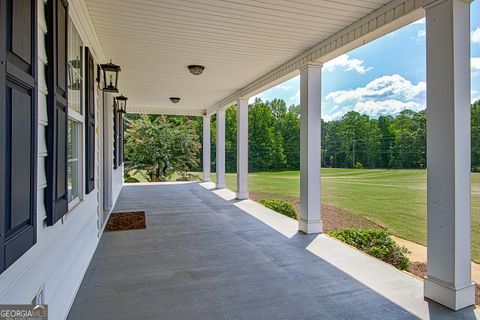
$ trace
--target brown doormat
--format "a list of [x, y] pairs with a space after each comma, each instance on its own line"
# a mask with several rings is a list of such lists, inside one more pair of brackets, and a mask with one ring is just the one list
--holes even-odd
[[106, 226], [104, 231], [120, 231], [140, 229], [145, 229], [146, 225], [145, 212], [141, 211], [136, 212], [122, 212], [112, 213], [109, 218]]

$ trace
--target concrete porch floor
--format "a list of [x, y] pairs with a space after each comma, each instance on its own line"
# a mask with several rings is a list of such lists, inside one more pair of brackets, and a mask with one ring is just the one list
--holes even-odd
[[212, 190], [213, 184], [184, 183], [125, 185], [114, 211], [145, 210], [147, 218], [147, 228], [143, 230], [104, 233], [73, 304], [68, 319], [318, 319], [479, 319], [478, 310], [472, 307], [455, 313], [435, 303], [423, 300], [423, 282], [382, 262], [367, 256], [325, 235], [305, 235], [297, 232], [297, 222], [273, 212], [250, 200], [235, 201], [233, 192], [226, 190]]

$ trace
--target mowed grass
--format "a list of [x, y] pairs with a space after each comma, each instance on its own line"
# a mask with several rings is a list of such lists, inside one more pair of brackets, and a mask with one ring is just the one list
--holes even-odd
[[[421, 244], [426, 245], [426, 170], [391, 170], [373, 169], [369, 170], [349, 169], [335, 169], [323, 168], [322, 173], [322, 202], [346, 209], [354, 213], [361, 215], [386, 228], [394, 235]], [[277, 195], [285, 195], [293, 197], [299, 197], [299, 171], [284, 171], [280, 172], [249, 173], [249, 190], [253, 192], [270, 193], [273, 199]], [[472, 174], [472, 259], [480, 263], [480, 174]], [[227, 188], [236, 190], [236, 174], [227, 174], [226, 178]], [[211, 179], [215, 179], [214, 173]]]

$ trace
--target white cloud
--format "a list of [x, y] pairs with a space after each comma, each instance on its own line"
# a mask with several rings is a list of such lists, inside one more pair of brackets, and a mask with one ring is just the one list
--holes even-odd
[[421, 19], [416, 21], [411, 24], [425, 24], [425, 18], [423, 18]]
[[352, 111], [357, 112], [361, 114], [365, 114], [373, 118], [377, 118], [381, 116], [392, 115], [398, 115], [401, 111], [409, 109], [417, 112], [425, 109], [425, 105], [421, 103], [412, 101], [408, 101], [406, 102], [398, 100], [391, 99], [387, 100], [379, 101], [375, 100], [361, 101], [352, 106], [346, 106], [342, 108], [342, 110], [336, 112], [331, 115], [324, 115], [323, 117], [325, 121], [337, 120], [343, 117], [347, 112]]
[[472, 104], [478, 100], [480, 99], [480, 93], [478, 91], [474, 90], [472, 90], [471, 93], [471, 102]]
[[280, 84], [276, 86], [276, 88], [287, 91], [293, 88], [292, 86], [283, 84]]
[[294, 96], [292, 96], [288, 99], [291, 101], [295, 104], [299, 104], [300, 98], [300, 90], [297, 90], [297, 91]]
[[424, 30], [419, 30], [417, 36], [418, 37], [425, 37], [426, 33], [426, 31]]
[[369, 83], [365, 87], [361, 87], [351, 90], [342, 90], [329, 93], [325, 98], [337, 104], [341, 104], [350, 101], [365, 101], [373, 99], [380, 100], [402, 98], [408, 100], [421, 97], [425, 93], [426, 87], [426, 82], [419, 82], [415, 85], [408, 80], [397, 74], [393, 74], [395, 75], [383, 76], [375, 79]]
[[475, 58], [471, 58], [471, 71], [473, 76], [479, 76], [480, 74], [480, 57], [473, 57]]
[[328, 71], [332, 71], [337, 68], [341, 68], [347, 71], [354, 71], [359, 73], [364, 74], [372, 69], [372, 67], [367, 67], [363, 65], [364, 61], [359, 59], [353, 58], [351, 59], [347, 54], [344, 54], [324, 64], [324, 69]]
[[471, 41], [474, 43], [480, 43], [480, 27], [479, 27], [474, 31], [472, 32], [471, 37]]
[[372, 117], [376, 118], [383, 115], [394, 115], [398, 114], [402, 111], [407, 109], [412, 110], [417, 112], [424, 109], [426, 107], [422, 104], [417, 102], [411, 101], [405, 102], [397, 100], [390, 100], [378, 101], [368, 100], [370, 101], [360, 102], [356, 103], [353, 110], [362, 114], [366, 114]]

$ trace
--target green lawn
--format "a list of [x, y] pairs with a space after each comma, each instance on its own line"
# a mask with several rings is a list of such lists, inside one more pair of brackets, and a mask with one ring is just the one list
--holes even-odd
[[[361, 215], [388, 229], [391, 233], [408, 240], [422, 244], [426, 244], [426, 172], [422, 170], [380, 170], [332, 169], [324, 168], [322, 172], [322, 202], [331, 204]], [[275, 194], [299, 197], [299, 171], [284, 171], [282, 172], [249, 173], [249, 190], [255, 192], [270, 193], [274, 199]], [[472, 258], [480, 263], [480, 174], [472, 174]], [[227, 187], [236, 190], [236, 174], [226, 174]], [[216, 179], [214, 173], [212, 178]]]

